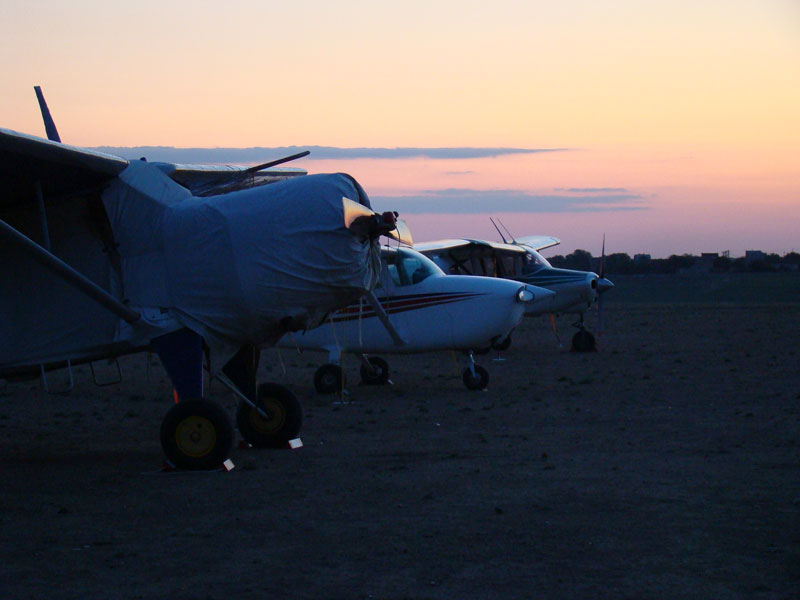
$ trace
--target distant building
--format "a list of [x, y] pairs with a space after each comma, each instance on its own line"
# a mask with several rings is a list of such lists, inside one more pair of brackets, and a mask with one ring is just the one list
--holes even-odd
[[651, 261], [651, 254], [635, 254], [633, 260], [635, 264], [649, 264]]
[[712, 272], [715, 260], [719, 259], [719, 253], [705, 252], [700, 254], [700, 256], [691, 266], [680, 269], [680, 274], [699, 274]]
[[763, 251], [757, 250], [746, 250], [745, 255], [745, 261], [747, 265], [757, 261], [764, 261], [767, 256]]

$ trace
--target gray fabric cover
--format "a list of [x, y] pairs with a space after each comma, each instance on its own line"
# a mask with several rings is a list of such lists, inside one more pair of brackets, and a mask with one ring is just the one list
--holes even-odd
[[102, 196], [122, 258], [123, 293], [133, 307], [162, 307], [169, 310], [176, 319], [205, 338], [212, 351], [212, 369], [219, 369], [242, 344], [273, 345], [281, 335], [280, 320], [290, 316], [296, 328], [316, 327], [330, 310], [354, 299], [376, 285], [379, 269], [378, 243], [359, 240], [343, 226], [342, 196], [359, 202], [359, 190], [353, 179], [341, 174], [310, 176], [208, 198], [195, 198], [158, 169], [143, 162], [133, 162]]

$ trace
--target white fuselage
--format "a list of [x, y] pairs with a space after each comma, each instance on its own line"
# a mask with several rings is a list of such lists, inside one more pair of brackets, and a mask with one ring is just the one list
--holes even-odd
[[[412, 353], [451, 349], [465, 350], [489, 347], [493, 339], [504, 338], [522, 319], [527, 306], [548, 301], [552, 292], [503, 279], [471, 276], [447, 276], [428, 259], [416, 252], [400, 248], [387, 261], [386, 252], [382, 258], [382, 287], [375, 292], [391, 323], [406, 343], [398, 346], [367, 301], [363, 300], [331, 314], [327, 322], [315, 329], [284, 336], [278, 346], [328, 351], [332, 362], [337, 362], [341, 352], [362, 353]], [[521, 300], [520, 291], [532, 292], [533, 299]], [[414, 283], [420, 272], [425, 277]]]

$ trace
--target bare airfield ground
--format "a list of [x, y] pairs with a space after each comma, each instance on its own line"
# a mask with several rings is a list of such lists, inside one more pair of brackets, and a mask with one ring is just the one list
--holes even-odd
[[[351, 403], [338, 405], [314, 395], [311, 378], [322, 355], [281, 352], [288, 374], [282, 374], [275, 350], [264, 353], [263, 378], [288, 383], [305, 405], [304, 448], [294, 451], [233, 450], [234, 472], [162, 473], [158, 426], [169, 405], [170, 387], [159, 365], [140, 355], [121, 360], [124, 383], [98, 389], [85, 369], [76, 370], [77, 386], [71, 397], [45, 396], [36, 382], [9, 385], [0, 391], [0, 594], [4, 598], [130, 598], [182, 600], [216, 598], [800, 598], [800, 308], [797, 275], [777, 278], [616, 278], [617, 288], [609, 293], [601, 352], [582, 356], [557, 348], [547, 319], [525, 320], [502, 362], [480, 357], [492, 376], [488, 392], [466, 392], [449, 353], [389, 358], [395, 384], [392, 388], [359, 387], [355, 360], [346, 361]], [[213, 385], [210, 396], [234, 412], [236, 403], [220, 385]], [[565, 342], [571, 333], [567, 317], [558, 321]]]

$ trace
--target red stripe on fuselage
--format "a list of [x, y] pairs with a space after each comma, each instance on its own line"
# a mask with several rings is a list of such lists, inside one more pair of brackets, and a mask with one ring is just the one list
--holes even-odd
[[[461, 301], [483, 295], [478, 293], [438, 293], [436, 294], [420, 294], [403, 296], [378, 298], [388, 315]], [[369, 304], [351, 305], [334, 313], [331, 319], [335, 322], [347, 321], [355, 319], [375, 317], [376, 313]]]

